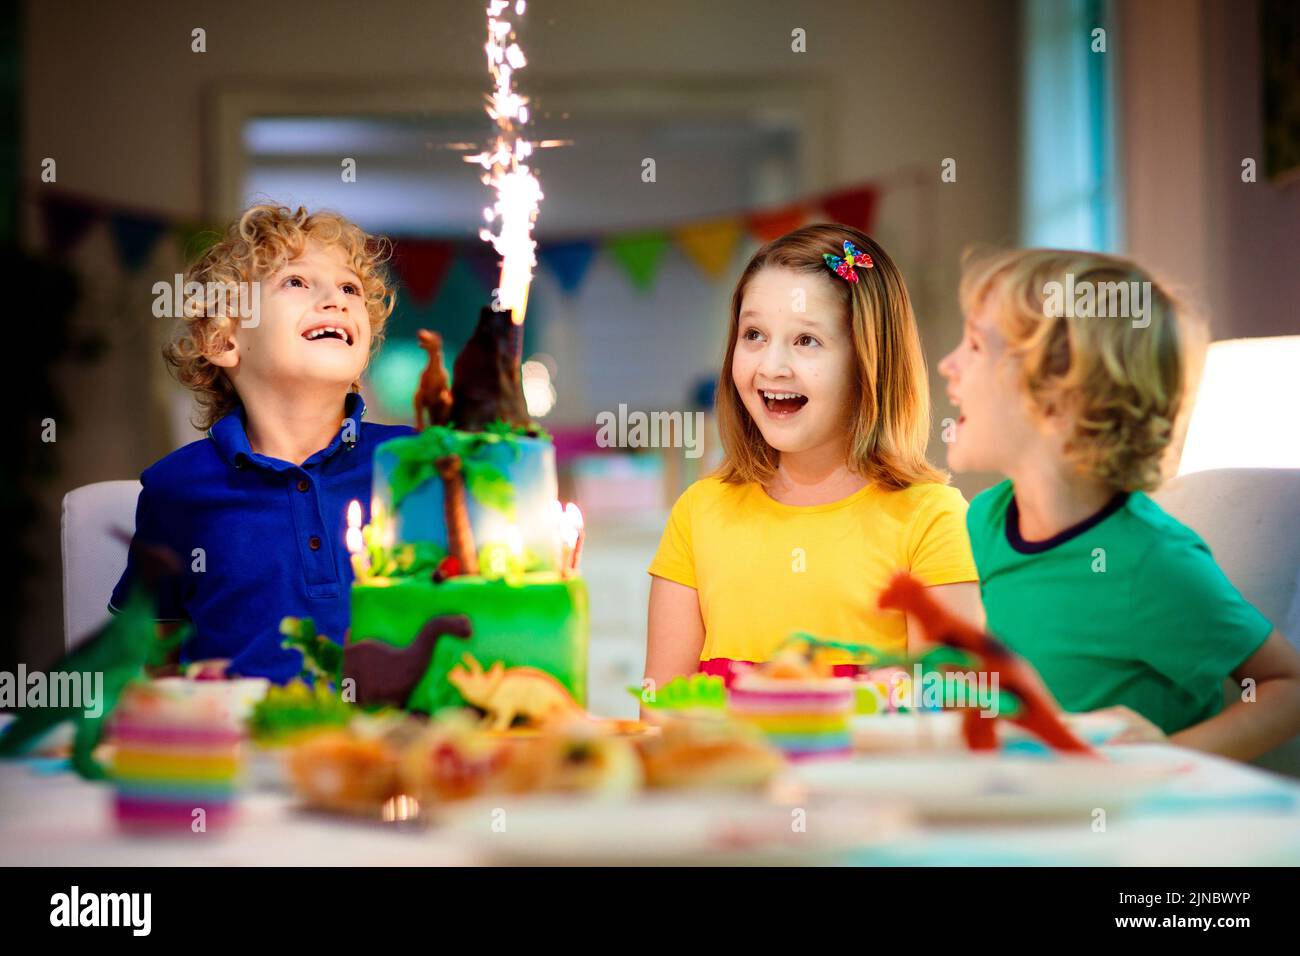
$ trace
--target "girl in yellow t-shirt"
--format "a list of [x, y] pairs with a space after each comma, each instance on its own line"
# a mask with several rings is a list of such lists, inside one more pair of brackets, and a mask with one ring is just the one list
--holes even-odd
[[763, 246], [746, 265], [732, 298], [726, 352], [717, 390], [717, 415], [725, 458], [718, 472], [689, 486], [676, 503], [649, 571], [651, 576], [646, 677], [659, 683], [699, 669], [729, 678], [737, 662], [765, 662], [794, 630], [900, 652], [920, 634], [900, 613], [877, 611], [876, 596], [894, 572], [908, 569], [956, 612], [981, 621], [976, 571], [965, 526], [966, 501], [924, 457], [929, 427], [928, 384], [915, 319], [903, 279], [890, 257], [866, 234], [843, 225], [819, 224], [796, 230]]

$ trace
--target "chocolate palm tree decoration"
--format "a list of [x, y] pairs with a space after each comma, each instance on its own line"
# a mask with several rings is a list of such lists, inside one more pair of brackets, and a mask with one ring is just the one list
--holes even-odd
[[447, 532], [449, 554], [456, 559], [461, 574], [478, 575], [477, 553], [465, 495], [465, 485], [460, 455], [451, 454], [437, 458], [434, 463], [444, 487], [444, 515]]

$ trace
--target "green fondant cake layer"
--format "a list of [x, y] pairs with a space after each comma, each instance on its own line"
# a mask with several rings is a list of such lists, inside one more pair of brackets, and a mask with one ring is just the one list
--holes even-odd
[[350, 641], [376, 639], [401, 648], [410, 644], [428, 618], [443, 614], [464, 614], [470, 619], [473, 634], [467, 641], [448, 635], [438, 640], [429, 668], [408, 701], [408, 709], [431, 713], [443, 708], [465, 704], [459, 693], [447, 680], [448, 673], [468, 651], [486, 668], [499, 660], [507, 667], [532, 666], [555, 676], [585, 707], [589, 621], [587, 590], [581, 577], [561, 578], [553, 573], [526, 573], [520, 583], [466, 576], [451, 578], [437, 585], [427, 578], [390, 579], [353, 584], [351, 600], [352, 610]]

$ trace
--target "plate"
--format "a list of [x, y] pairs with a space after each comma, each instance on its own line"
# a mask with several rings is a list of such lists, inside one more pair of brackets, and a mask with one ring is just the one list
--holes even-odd
[[949, 755], [900, 755], [860, 756], [849, 761], [810, 763], [790, 767], [786, 780], [792, 785], [805, 787], [811, 796], [900, 801], [922, 819], [939, 821], [1048, 819], [1074, 817], [1088, 820], [1096, 809], [1117, 813], [1155, 790], [1181, 770], [1180, 766], [1124, 763], [1100, 757], [1060, 756], [1047, 757], [968, 752]]
[[498, 865], [809, 865], [834, 863], [846, 853], [902, 839], [910, 832], [911, 817], [895, 801], [825, 798], [789, 803], [758, 794], [696, 792], [689, 794], [649, 794], [618, 801], [554, 794], [475, 801], [444, 812], [435, 832]]
[[[850, 722], [854, 750], [865, 753], [968, 753], [962, 731], [962, 716], [958, 711], [949, 710], [855, 715]], [[1062, 714], [1065, 723], [1079, 738], [1094, 747], [1102, 746], [1124, 729], [1124, 720], [1112, 713]], [[1051, 749], [1035, 735], [1008, 720], [998, 720], [996, 728], [999, 741], [1006, 752], [1047, 754]]]

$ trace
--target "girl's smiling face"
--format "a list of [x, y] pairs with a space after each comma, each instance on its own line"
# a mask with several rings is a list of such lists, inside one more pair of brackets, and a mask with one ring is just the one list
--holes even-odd
[[833, 277], [769, 266], [752, 275], [744, 290], [731, 369], [733, 381], [742, 402], [768, 444], [781, 453], [799, 453], [834, 443], [844, 444], [849, 426], [855, 354], [845, 310], [832, 285]]
[[946, 380], [949, 400], [959, 411], [954, 440], [947, 447], [948, 466], [958, 472], [976, 471], [1007, 472], [1024, 453], [1041, 439], [1041, 432], [1031, 415], [1019, 386], [1017, 361], [1006, 350], [1006, 344], [996, 325], [997, 296], [987, 294], [979, 307], [966, 318], [962, 339], [958, 346], [940, 361], [938, 369]]

